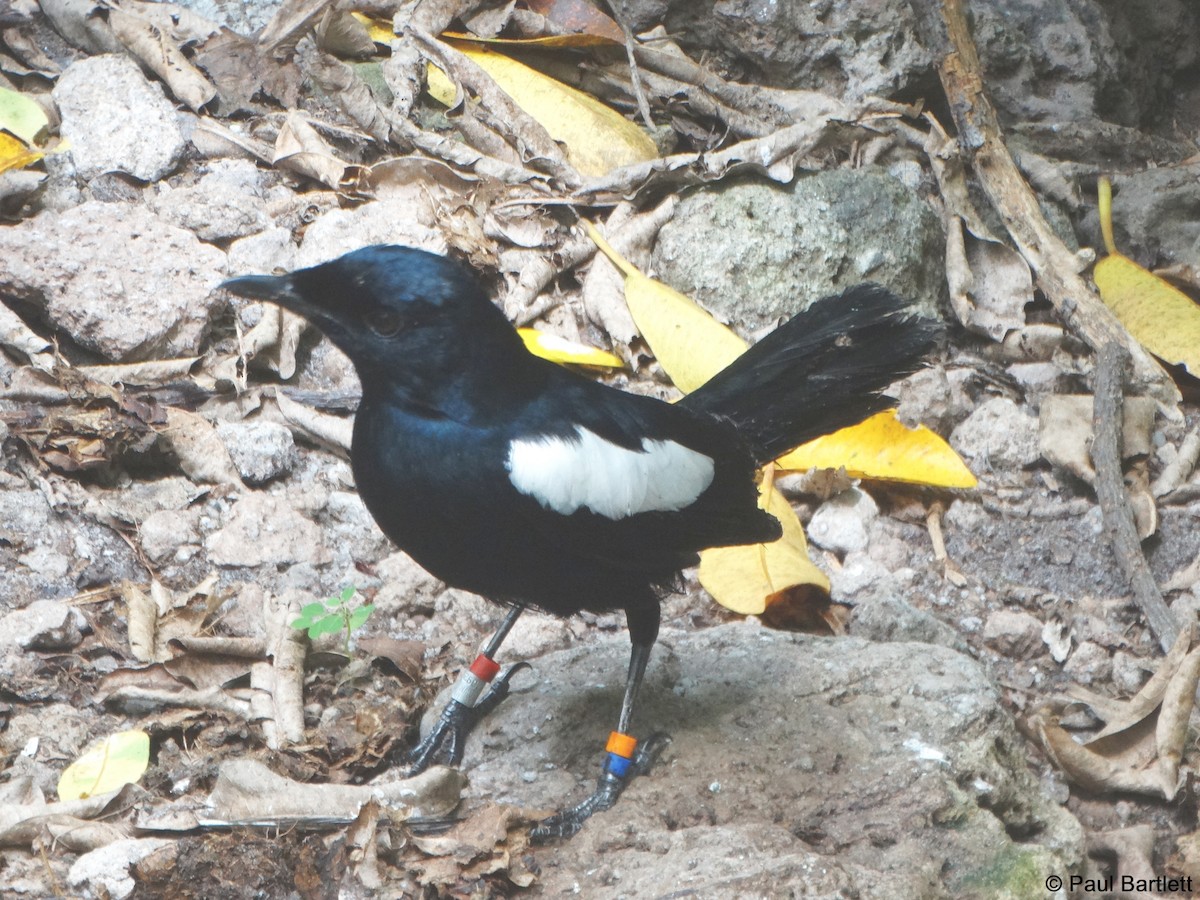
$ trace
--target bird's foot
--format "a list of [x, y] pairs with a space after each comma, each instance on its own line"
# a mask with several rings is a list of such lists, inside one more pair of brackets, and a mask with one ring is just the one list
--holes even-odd
[[[573, 837], [594, 813], [610, 809], [633, 778], [647, 773], [662, 751], [670, 742], [670, 736], [661, 732], [656, 732], [639, 745], [631, 757], [618, 757], [618, 762], [614, 765], [613, 741], [610, 737], [609, 750], [604, 771], [598, 780], [595, 792], [575, 806], [561, 811], [539, 823], [531, 832], [532, 842], [542, 844]], [[625, 765], [621, 765], [619, 759], [624, 759]]]
[[452, 696], [431, 730], [405, 758], [405, 777], [412, 777], [438, 762], [448, 765], [459, 765], [463, 756], [467, 737], [473, 728], [509, 695], [511, 678], [520, 670], [530, 667], [528, 663], [522, 662], [512, 666], [492, 682], [487, 693], [472, 705]]

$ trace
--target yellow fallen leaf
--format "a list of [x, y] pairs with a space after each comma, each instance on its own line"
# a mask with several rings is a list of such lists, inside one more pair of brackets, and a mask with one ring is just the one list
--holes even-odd
[[[465, 43], [453, 43], [456, 48], [486, 71], [501, 89], [545, 129], [552, 138], [564, 145], [568, 159], [582, 175], [599, 176], [622, 166], [655, 158], [658, 151], [652, 139], [637, 125], [594, 98], [511, 58], [482, 46]], [[444, 105], [453, 105], [456, 94], [454, 85], [440, 69], [430, 63], [427, 76], [427, 86], [430, 96]]]
[[749, 615], [761, 615], [773, 602], [785, 599], [788, 592], [800, 586], [811, 585], [826, 593], [830, 590], [828, 578], [809, 559], [803, 527], [786, 498], [770, 484], [768, 477], [760, 487], [760, 505], [780, 521], [783, 528], [783, 536], [774, 543], [715, 548], [702, 551], [698, 575], [702, 585], [720, 604], [737, 613]]
[[1112, 233], [1111, 210], [1111, 184], [1107, 178], [1101, 178], [1099, 186], [1099, 210], [1102, 230], [1109, 255], [1095, 264], [1093, 278], [1102, 298], [1133, 337], [1152, 353], [1171, 364], [1181, 364], [1194, 376], [1200, 377], [1200, 307], [1185, 294], [1117, 251]]
[[626, 303], [640, 332], [650, 346], [662, 368], [680, 390], [688, 394], [702, 385], [744, 353], [748, 346], [744, 340], [685, 295], [643, 274], [616, 251], [586, 219], [584, 223], [590, 237], [602, 251], [624, 274]]
[[36, 102], [24, 94], [4, 88], [0, 88], [0, 129], [20, 138], [26, 145], [35, 143], [39, 133], [48, 126], [49, 120], [43, 108]]
[[149, 735], [139, 729], [114, 733], [89, 749], [63, 772], [57, 787], [60, 800], [82, 799], [115, 790], [129, 783], [136, 783], [147, 769], [149, 760]]
[[939, 436], [924, 426], [909, 428], [898, 420], [895, 409], [880, 412], [860, 423], [807, 442], [775, 462], [782, 470], [836, 469], [844, 466], [849, 477], [877, 479], [952, 488], [973, 488], [978, 481], [954, 450]]
[[563, 338], [553, 334], [532, 328], [519, 328], [518, 332], [530, 352], [553, 362], [614, 368], [621, 368], [625, 365], [620, 358], [611, 353]]
[[351, 12], [351, 16], [365, 26], [373, 42], [386, 45], [397, 37], [390, 21], [371, 17], [359, 12]]
[[43, 151], [30, 149], [23, 142], [9, 134], [0, 132], [0, 173], [10, 170], [27, 167], [44, 156]]

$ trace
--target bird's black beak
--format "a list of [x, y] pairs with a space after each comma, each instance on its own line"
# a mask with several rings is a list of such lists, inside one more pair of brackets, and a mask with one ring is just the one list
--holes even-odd
[[226, 280], [221, 284], [220, 288], [236, 295], [249, 299], [267, 301], [299, 313], [304, 313], [307, 305], [296, 291], [292, 278], [289, 274], [282, 276], [247, 276]]

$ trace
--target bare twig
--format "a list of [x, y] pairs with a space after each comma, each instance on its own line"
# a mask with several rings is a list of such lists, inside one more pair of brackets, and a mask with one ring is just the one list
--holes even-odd
[[855, 123], [855, 115], [844, 119], [831, 114], [800, 122], [761, 138], [743, 141], [717, 152], [678, 154], [621, 167], [605, 175], [587, 181], [576, 196], [583, 202], [591, 202], [595, 199], [612, 195], [623, 196], [633, 192], [655, 177], [683, 183], [697, 183], [719, 179], [737, 168], [756, 169], [781, 182], [791, 181], [800, 160], [815, 151], [827, 140], [844, 130], [851, 131], [865, 127]]
[[637, 102], [639, 112], [647, 128], [653, 129], [654, 125], [648, 100], [643, 85], [639, 66], [636, 57], [636, 46], [635, 39], [624, 14], [625, 10], [623, 0], [608, 0], [607, 4], [616, 22], [624, 34], [625, 46], [628, 62], [633, 94]]
[[1128, 364], [1128, 355], [1122, 343], [1114, 340], [1101, 348], [1096, 370], [1094, 399], [1092, 460], [1096, 471], [1096, 490], [1103, 514], [1105, 528], [1120, 566], [1134, 592], [1134, 598], [1163, 649], [1168, 650], [1178, 637], [1179, 627], [1163, 599], [1142, 552], [1134, 518], [1124, 487], [1121, 463], [1121, 433], [1124, 373]]

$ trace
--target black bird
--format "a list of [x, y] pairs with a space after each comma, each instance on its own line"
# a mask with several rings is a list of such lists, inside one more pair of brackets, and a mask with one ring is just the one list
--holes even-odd
[[863, 285], [820, 301], [775, 330], [707, 383], [675, 404], [621, 392], [530, 354], [505, 316], [490, 300], [467, 268], [442, 256], [399, 246], [373, 246], [289, 275], [236, 278], [222, 285], [236, 295], [277, 303], [315, 323], [354, 362], [364, 390], [354, 425], [351, 461], [360, 496], [384, 532], [429, 572], [450, 585], [511, 605], [505, 621], [455, 687], [452, 699], [434, 729], [407, 759], [416, 772], [440, 756], [457, 764], [467, 731], [505, 695], [512, 670], [494, 681], [496, 651], [523, 609], [531, 605], [561, 617], [581, 611], [624, 610], [633, 644], [625, 695], [595, 794], [540, 824], [536, 837], [570, 836], [593, 812], [610, 807], [647, 759], [628, 732], [634, 702], [660, 622], [659, 598], [704, 548], [773, 541], [782, 533], [778, 521], [757, 506], [757, 468], [806, 440], [859, 421], [886, 405], [877, 392], [916, 369], [937, 338], [935, 325], [910, 314], [906, 303], [877, 285]]

